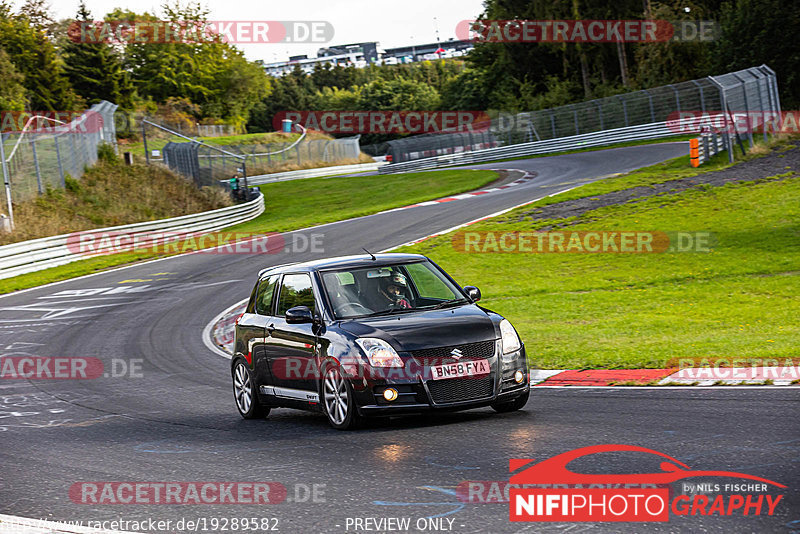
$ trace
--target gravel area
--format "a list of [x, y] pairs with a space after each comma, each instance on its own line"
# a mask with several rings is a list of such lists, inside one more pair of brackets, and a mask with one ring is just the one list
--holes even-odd
[[650, 186], [640, 186], [585, 198], [566, 201], [536, 208], [523, 213], [517, 220], [562, 219], [581, 216], [590, 211], [607, 206], [642, 200], [653, 196], [679, 193], [687, 190], [704, 186], [721, 186], [731, 183], [764, 179], [789, 172], [800, 173], [800, 147], [781, 151], [775, 151], [765, 156], [735, 165], [723, 170], [704, 173], [688, 178], [673, 180]]

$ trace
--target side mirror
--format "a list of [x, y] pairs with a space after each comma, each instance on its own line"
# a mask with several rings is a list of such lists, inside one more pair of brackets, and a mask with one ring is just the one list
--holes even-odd
[[288, 324], [312, 323], [314, 319], [311, 310], [306, 306], [295, 306], [295, 307], [288, 309], [285, 314], [285, 318]]
[[481, 293], [480, 289], [474, 286], [466, 286], [463, 288], [467, 295], [473, 302], [478, 302], [481, 298]]

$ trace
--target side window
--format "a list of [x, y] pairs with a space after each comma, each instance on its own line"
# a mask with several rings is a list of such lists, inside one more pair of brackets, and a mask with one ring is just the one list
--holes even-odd
[[273, 275], [261, 281], [256, 295], [255, 304], [256, 313], [263, 315], [271, 315], [272, 308], [271, 304], [279, 276], [280, 275]]
[[445, 284], [440, 275], [434, 272], [432, 267], [425, 263], [413, 263], [405, 266], [408, 273], [414, 282], [419, 293], [420, 297], [442, 299], [450, 300], [457, 297]]
[[315, 306], [313, 291], [310, 277], [306, 274], [289, 274], [284, 275], [279, 297], [278, 315], [283, 316], [288, 309], [297, 306], [307, 306], [314, 312]]

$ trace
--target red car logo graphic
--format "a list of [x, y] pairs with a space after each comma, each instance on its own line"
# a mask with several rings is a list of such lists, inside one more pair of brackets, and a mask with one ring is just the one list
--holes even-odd
[[[609, 444], [579, 448], [539, 462], [512, 476], [509, 481], [513, 485], [534, 484], [667, 484], [686, 478], [706, 476], [742, 478], [767, 483], [782, 488], [787, 486], [764, 478], [739, 472], [708, 470], [692, 470], [689, 466], [666, 454], [650, 449], [636, 446], [616, 444]], [[575, 459], [602, 452], [642, 452], [659, 456], [668, 460], [660, 464], [661, 472], [634, 474], [586, 474], [570, 471], [566, 466]], [[512, 472], [530, 463], [531, 459], [511, 459], [509, 466]]]

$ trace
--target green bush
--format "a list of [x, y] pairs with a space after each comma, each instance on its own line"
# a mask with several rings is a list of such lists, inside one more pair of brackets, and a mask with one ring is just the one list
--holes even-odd
[[103, 143], [98, 146], [97, 150], [98, 160], [110, 163], [116, 163], [119, 161], [116, 153], [114, 148], [111, 144], [107, 143]]

